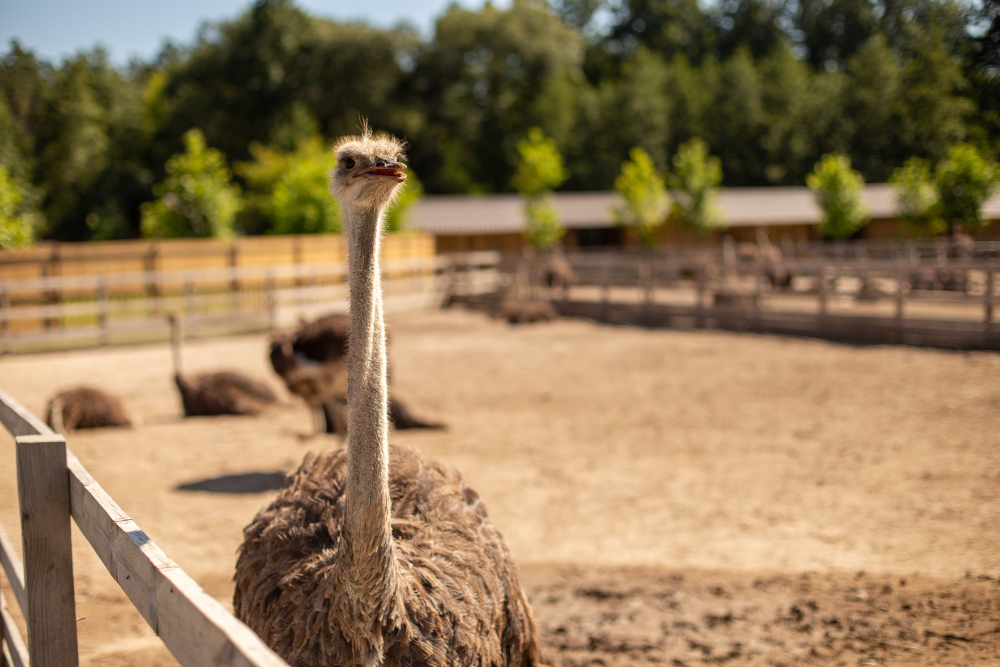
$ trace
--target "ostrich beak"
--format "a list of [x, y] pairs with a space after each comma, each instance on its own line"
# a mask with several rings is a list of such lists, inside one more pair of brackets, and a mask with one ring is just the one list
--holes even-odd
[[353, 176], [358, 177], [368, 175], [391, 177], [395, 178], [398, 184], [405, 181], [407, 177], [405, 173], [407, 166], [401, 162], [389, 162], [381, 166], [372, 167], [358, 172]]

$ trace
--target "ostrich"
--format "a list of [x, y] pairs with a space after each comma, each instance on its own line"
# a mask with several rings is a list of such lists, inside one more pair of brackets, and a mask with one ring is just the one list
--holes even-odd
[[[303, 322], [294, 332], [277, 336], [272, 340], [269, 355], [272, 368], [284, 380], [289, 391], [303, 399], [311, 409], [314, 427], [313, 436], [321, 432], [344, 434], [346, 429], [347, 375], [346, 359], [349, 325], [349, 316], [340, 314], [331, 314], [310, 323]], [[390, 395], [389, 404], [389, 417], [391, 425], [398, 429], [444, 429], [442, 424], [425, 421], [412, 414], [402, 401]]]
[[82, 386], [58, 392], [49, 402], [47, 408], [46, 423], [59, 433], [80, 429], [107, 427], [132, 427], [138, 420], [129, 415], [119, 399], [93, 387]]
[[183, 323], [177, 315], [169, 315], [168, 319], [171, 325], [174, 378], [182, 399], [185, 417], [231, 414], [238, 415], [259, 413], [268, 405], [275, 403], [277, 399], [272, 390], [261, 382], [232, 371], [224, 371], [194, 375], [183, 374], [182, 368], [181, 347], [183, 336]]
[[350, 303], [348, 433], [346, 448], [310, 456], [289, 476], [277, 499], [246, 527], [236, 566], [234, 612], [291, 664], [298, 666], [341, 665], [537, 665], [541, 658], [533, 615], [518, 580], [517, 569], [499, 533], [489, 522], [482, 501], [458, 476], [414, 449], [389, 445], [386, 348], [378, 258], [385, 208], [405, 178], [401, 143], [389, 136], [372, 135], [366, 126], [361, 136], [342, 138], [336, 145], [337, 166], [332, 175], [332, 190], [342, 204], [348, 241]]

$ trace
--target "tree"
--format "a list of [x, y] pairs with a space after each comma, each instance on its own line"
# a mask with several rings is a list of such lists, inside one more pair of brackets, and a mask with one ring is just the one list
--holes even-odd
[[622, 163], [620, 173], [615, 180], [615, 188], [624, 201], [624, 206], [615, 209], [614, 213], [617, 223], [635, 229], [643, 245], [650, 247], [655, 244], [656, 234], [665, 221], [670, 205], [670, 199], [663, 179], [657, 171], [650, 157], [642, 147], [635, 147], [630, 152], [630, 159]]
[[142, 204], [142, 233], [148, 237], [206, 237], [229, 238], [233, 232], [233, 222], [242, 204], [240, 189], [231, 182], [231, 176], [222, 153], [206, 146], [204, 136], [199, 129], [191, 129], [184, 136], [185, 152], [171, 157], [166, 164], [166, 179], [152, 189], [159, 199]]
[[813, 172], [806, 177], [808, 187], [812, 190], [823, 215], [819, 225], [819, 231], [823, 237], [833, 239], [844, 239], [850, 237], [869, 221], [868, 213], [861, 200], [864, 182], [860, 174], [852, 169], [850, 159], [844, 155], [827, 154], [816, 164]]
[[12, 249], [31, 244], [34, 239], [34, 232], [37, 221], [37, 216], [25, 208], [23, 193], [5, 167], [0, 166], [0, 249]]
[[508, 190], [519, 159], [517, 141], [533, 126], [548, 127], [548, 122], [538, 114], [537, 100], [542, 93], [553, 94], [553, 79], [583, 80], [578, 76], [582, 57], [581, 35], [562, 23], [541, 0], [515, 0], [507, 10], [487, 3], [480, 11], [470, 11], [454, 3], [436, 22], [434, 40], [420, 49], [413, 74], [414, 102], [423, 115], [421, 127], [410, 133], [413, 166], [432, 191], [483, 192]]
[[405, 186], [400, 189], [396, 197], [389, 205], [386, 211], [386, 230], [390, 232], [405, 231], [409, 208], [423, 196], [423, 186], [413, 171], [408, 170]]
[[552, 190], [562, 184], [568, 177], [562, 158], [553, 140], [545, 136], [540, 128], [534, 127], [528, 131], [527, 138], [519, 141], [517, 145], [520, 161], [512, 183], [524, 199], [524, 210], [526, 221], [524, 235], [526, 240], [537, 249], [545, 249], [555, 245], [565, 233], [557, 213], [548, 201], [548, 197]]
[[929, 162], [923, 158], [911, 157], [899, 168], [895, 170], [890, 178], [890, 182], [894, 188], [902, 219], [916, 231], [925, 229], [935, 232], [944, 231], [944, 225], [936, 214], [939, 201], [939, 196], [932, 179]]
[[328, 185], [329, 173], [335, 166], [335, 161], [320, 135], [314, 135], [306, 139], [299, 140], [294, 149], [286, 152], [273, 147], [255, 143], [249, 148], [254, 161], [236, 163], [235, 170], [246, 181], [245, 204], [237, 222], [237, 228], [248, 233], [300, 234], [309, 233], [335, 233], [341, 230], [340, 210], [336, 200], [330, 195]]
[[996, 162], [984, 158], [975, 147], [969, 144], [960, 143], [950, 148], [947, 158], [938, 164], [935, 170], [934, 179], [939, 195], [939, 216], [953, 233], [960, 228], [970, 232], [985, 224], [981, 212], [983, 202], [995, 191], [1000, 180], [1000, 165]]
[[720, 226], [724, 223], [721, 213], [714, 204], [723, 175], [720, 159], [709, 154], [707, 144], [698, 137], [679, 147], [673, 159], [673, 170], [669, 178], [670, 186], [675, 192], [673, 214], [682, 227], [700, 233], [704, 233]]

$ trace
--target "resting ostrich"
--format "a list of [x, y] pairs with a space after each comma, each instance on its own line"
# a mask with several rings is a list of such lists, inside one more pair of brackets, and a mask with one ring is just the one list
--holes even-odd
[[[284, 381], [290, 392], [301, 397], [309, 406], [313, 417], [314, 435], [320, 432], [345, 434], [346, 430], [347, 375], [346, 356], [348, 341], [349, 319], [348, 315], [332, 314], [310, 323], [302, 323], [293, 333], [276, 336], [272, 341], [269, 356], [272, 367]], [[425, 421], [413, 415], [403, 403], [391, 395], [389, 401], [389, 417], [391, 425], [398, 429], [444, 429], [442, 424]]]
[[234, 415], [255, 414], [261, 411], [268, 405], [275, 403], [277, 399], [272, 390], [261, 382], [232, 371], [223, 371], [193, 375], [183, 374], [181, 350], [183, 335], [183, 324], [180, 318], [171, 314], [168, 318], [171, 325], [174, 378], [182, 399], [185, 417], [219, 415], [230, 414]]
[[405, 178], [401, 144], [389, 136], [373, 136], [366, 127], [363, 136], [342, 138], [335, 147], [337, 166], [332, 175], [332, 190], [342, 205], [348, 242], [350, 299], [348, 433], [346, 448], [306, 458], [271, 505], [260, 512], [245, 530], [235, 572], [234, 612], [293, 666], [341, 665], [536, 665], [541, 660], [534, 620], [510, 555], [477, 495], [459, 476], [414, 449], [389, 445], [386, 346], [378, 259], [385, 208]]
[[46, 421], [51, 428], [60, 433], [81, 429], [107, 427], [132, 427], [136, 420], [131, 417], [119, 399], [93, 387], [83, 386], [61, 391], [49, 401], [47, 408]]

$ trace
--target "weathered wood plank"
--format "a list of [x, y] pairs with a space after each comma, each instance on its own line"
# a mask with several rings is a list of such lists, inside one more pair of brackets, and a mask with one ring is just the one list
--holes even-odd
[[215, 600], [208, 595], [154, 543], [96, 482], [73, 455], [68, 454], [72, 515], [101, 560], [146, 621], [183, 665], [282, 666], [286, 664], [248, 628], [233, 617]]
[[73, 667], [78, 664], [78, 655], [70, 521], [70, 509], [65, 440], [61, 435], [23, 435], [16, 438], [16, 452], [18, 491], [21, 512], [28, 643], [34, 667]]
[[22, 613], [26, 613], [27, 605], [25, 594], [23, 566], [13, 544], [2, 525], [0, 523], [0, 561], [7, 577], [8, 582]]
[[4, 641], [4, 657], [9, 665], [16, 667], [28, 667], [29, 661], [27, 649], [16, 623], [7, 610], [6, 598], [0, 592], [0, 624]]
[[24, 407], [12, 397], [0, 390], [0, 420], [13, 436], [43, 434], [48, 435], [54, 435], [53, 431], [42, 421]]

